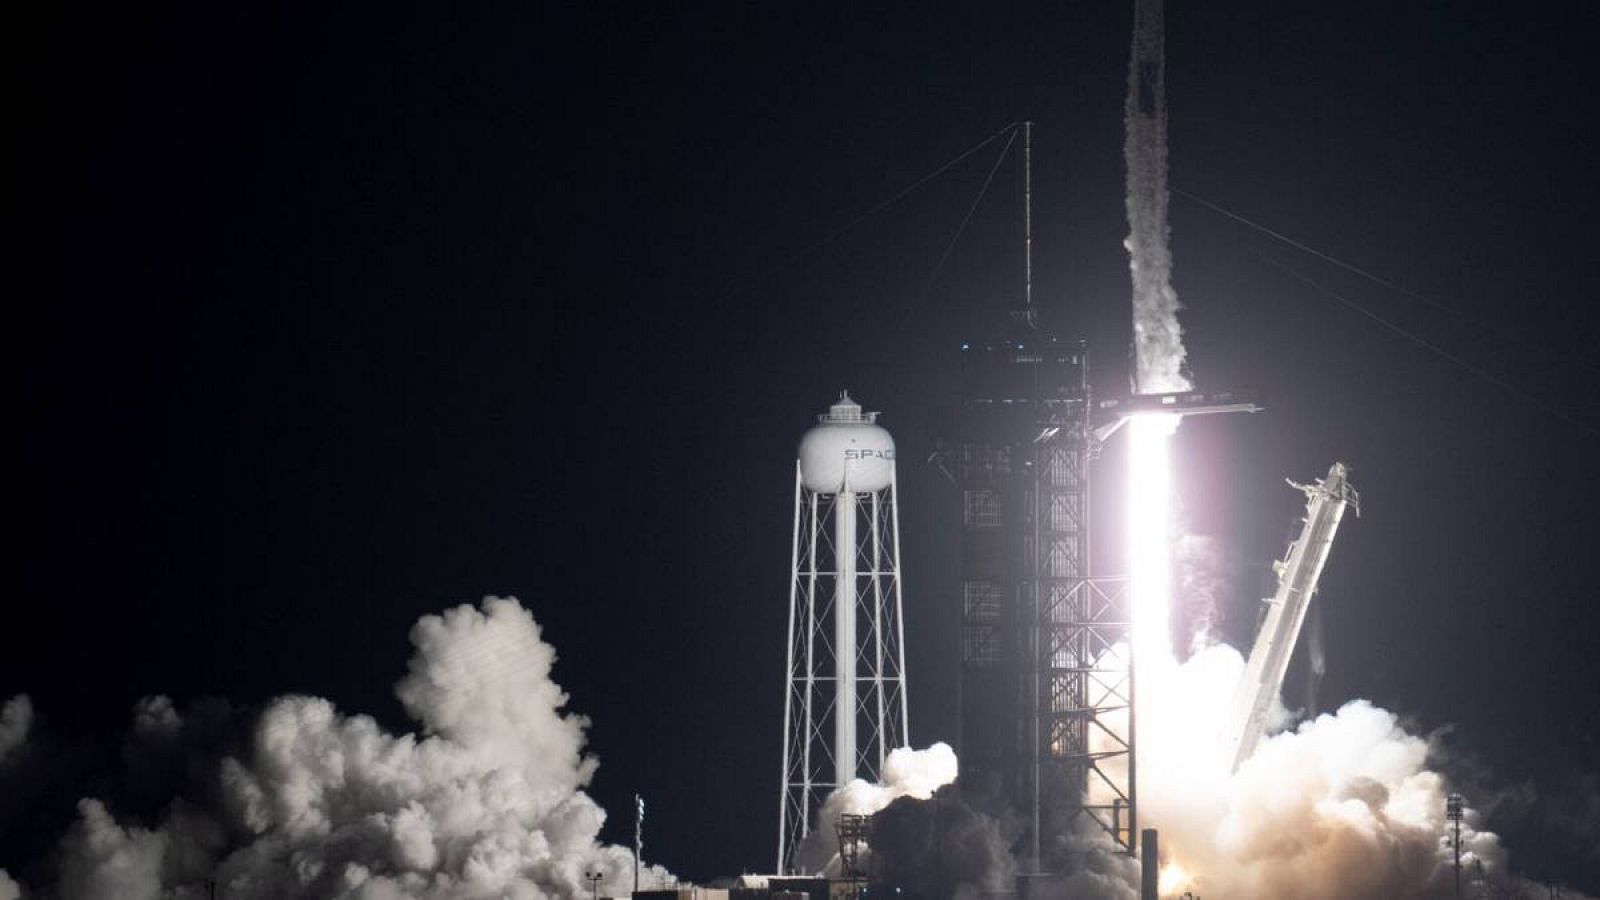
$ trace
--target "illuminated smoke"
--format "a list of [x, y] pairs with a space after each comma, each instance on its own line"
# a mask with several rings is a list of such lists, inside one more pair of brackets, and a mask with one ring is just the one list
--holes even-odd
[[[1194, 652], [1181, 665], [1174, 654], [1169, 626], [1173, 586], [1173, 484], [1169, 449], [1177, 419], [1137, 418], [1129, 426], [1128, 543], [1138, 701], [1139, 824], [1161, 831], [1163, 898], [1186, 893], [1251, 900], [1286, 897], [1316, 900], [1448, 896], [1452, 887], [1443, 777], [1428, 769], [1429, 743], [1401, 728], [1395, 715], [1357, 699], [1334, 713], [1295, 723], [1278, 698], [1269, 727], [1288, 728], [1263, 740], [1252, 757], [1234, 772], [1219, 731], [1245, 666], [1239, 651], [1198, 634]], [[1467, 867], [1481, 863], [1491, 873], [1504, 869], [1504, 854], [1495, 835], [1483, 830], [1479, 814], [1469, 809], [1462, 833]], [[1124, 898], [1135, 896], [1136, 879], [1131, 870], [1104, 867], [1113, 877], [1094, 872], [1068, 892], [1073, 897]]]
[[1158, 0], [1137, 3], [1125, 114], [1126, 208], [1130, 232], [1125, 242], [1129, 257], [1132, 286], [1135, 389], [1142, 394], [1185, 390], [1192, 386], [1184, 373], [1186, 354], [1177, 315], [1180, 306], [1172, 282], [1172, 257], [1170, 248], [1167, 123], [1164, 90], [1164, 43], [1162, 6]]
[[1188, 647], [1179, 646], [1185, 652], [1193, 652], [1216, 639], [1222, 618], [1221, 612], [1228, 579], [1228, 564], [1220, 543], [1215, 538], [1194, 534], [1185, 534], [1178, 538], [1175, 549], [1175, 565], [1177, 572], [1176, 599], [1172, 611], [1174, 633], [1193, 635]]
[[1017, 869], [1003, 826], [991, 816], [967, 806], [953, 785], [958, 774], [958, 761], [952, 749], [941, 741], [922, 751], [899, 747], [887, 756], [880, 784], [858, 779], [830, 794], [819, 811], [813, 830], [799, 848], [796, 864], [800, 871], [838, 876], [842, 870], [837, 824], [841, 815], [872, 815], [870, 846], [857, 848], [862, 864], [875, 881], [916, 897], [974, 896], [1012, 891]]
[[[170, 799], [156, 818], [137, 822], [92, 796], [78, 802], [78, 818], [58, 844], [59, 873], [44, 895], [73, 900], [206, 897], [210, 881], [222, 900], [311, 897], [388, 898], [578, 898], [590, 893], [584, 871], [603, 872], [600, 890], [613, 895], [632, 889], [632, 852], [596, 842], [605, 814], [583, 791], [598, 763], [583, 752], [587, 719], [563, 711], [568, 698], [550, 678], [555, 656], [531, 615], [513, 599], [487, 598], [477, 607], [464, 605], [418, 621], [410, 635], [414, 650], [408, 673], [396, 686], [396, 694], [421, 727], [421, 734], [388, 735], [370, 717], [344, 715], [322, 698], [289, 696], [273, 701], [254, 719], [243, 751], [211, 758], [200, 788]], [[166, 698], [146, 698], [135, 709], [134, 743], [180, 742], [201, 723], [187, 720]], [[651, 866], [646, 882], [671, 881], [668, 872]], [[13, 887], [0, 878], [0, 899]]]
[[925, 801], [941, 788], [954, 782], [958, 774], [958, 762], [952, 747], [942, 742], [938, 742], [923, 750], [904, 747], [893, 749], [885, 758], [880, 782], [874, 783], [858, 778], [831, 792], [824, 801], [808, 834], [797, 849], [795, 865], [799, 872], [837, 874], [840, 869], [837, 823], [841, 815], [874, 815], [902, 796]]
[[[1360, 700], [1267, 738], [1235, 774], [1212, 743], [1216, 721], [1222, 720], [1244, 662], [1239, 653], [1226, 645], [1211, 645], [1181, 664], [1161, 666], [1141, 687], [1141, 703], [1151, 702], [1139, 719], [1151, 727], [1140, 735], [1141, 823], [1161, 830], [1163, 861], [1188, 874], [1174, 879], [1173, 890], [1228, 897], [1375, 898], [1434, 895], [1445, 888], [1447, 858], [1444, 779], [1427, 768], [1429, 742], [1406, 732], [1392, 714]], [[1470, 812], [1463, 832], [1469, 858], [1498, 869], [1505, 859], [1494, 835], [1480, 830], [1477, 814]]]

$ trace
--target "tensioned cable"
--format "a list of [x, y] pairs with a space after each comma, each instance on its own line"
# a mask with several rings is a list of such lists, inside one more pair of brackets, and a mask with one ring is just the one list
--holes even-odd
[[1387, 329], [1452, 362], [1469, 372], [1527, 401], [1547, 413], [1591, 434], [1600, 435], [1600, 430], [1577, 419], [1555, 406], [1510, 382], [1483, 369], [1416, 334], [1382, 317], [1313, 278], [1268, 255], [1252, 251], [1263, 260], [1300, 281], [1334, 299]]
[[1337, 258], [1213, 202], [1177, 188], [1168, 188], [1175, 194], [1271, 238], [1417, 301], [1427, 306], [1475, 324], [1494, 333], [1496, 338], [1508, 340], [1540, 353], [1567, 359], [1592, 372], [1600, 373], [1600, 368], [1586, 358], [1567, 353], [1556, 352], [1547, 347], [1505, 332], [1504, 327], [1435, 300], [1383, 277]]
[[1001, 150], [989, 171], [979, 191], [929, 275], [917, 297], [900, 319], [896, 327], [890, 334], [886, 347], [895, 345], [910, 319], [925, 303], [940, 273], [986, 196], [998, 171], [1016, 140], [1016, 125], [1012, 125], [1010, 138]]
[[947, 261], [990, 188], [995, 176], [1016, 140], [1016, 126], [1013, 124], [1010, 137], [998, 155], [977, 195], [929, 276], [918, 298], [917, 306], [926, 298], [943, 266]]
[[[957, 156], [951, 159], [891, 197], [885, 200], [836, 229], [821, 240], [807, 247], [785, 260], [762, 271], [762, 275], [792, 265], [836, 240], [869, 218], [897, 203], [921, 187], [968, 158], [1004, 135], [1010, 134], [1013, 139], [1019, 124], [1014, 122], [1005, 126]], [[748, 284], [734, 289], [724, 297], [724, 302], [731, 300], [747, 289]]]

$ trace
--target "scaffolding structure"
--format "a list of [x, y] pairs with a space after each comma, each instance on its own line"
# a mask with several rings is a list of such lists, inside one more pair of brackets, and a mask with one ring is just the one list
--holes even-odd
[[869, 848], [873, 822], [872, 815], [842, 814], [839, 818], [837, 827], [840, 849], [840, 878], [847, 881], [864, 882], [869, 878], [864, 852]]
[[1070, 839], [1087, 829], [1102, 831], [1123, 851], [1133, 853], [1137, 832], [1130, 625], [1123, 579], [1090, 577], [1090, 462], [1097, 444], [1093, 427], [1088, 354], [1085, 344], [1060, 342], [1040, 333], [1025, 309], [1014, 316], [1009, 338], [963, 348], [963, 388], [960, 406], [941, 415], [936, 459], [962, 492], [962, 646], [960, 732], [963, 792], [981, 807], [1023, 810], [1027, 829], [1020, 849], [1036, 873], [1070, 869]]

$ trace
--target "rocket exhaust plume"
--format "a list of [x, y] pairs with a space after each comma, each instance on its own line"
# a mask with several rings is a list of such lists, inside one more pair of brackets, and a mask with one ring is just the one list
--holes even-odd
[[[1428, 768], [1431, 744], [1401, 727], [1396, 716], [1360, 699], [1296, 726], [1276, 696], [1266, 721], [1280, 732], [1264, 737], [1235, 772], [1230, 748], [1205, 742], [1234, 712], [1234, 698], [1247, 670], [1243, 656], [1230, 646], [1202, 639], [1187, 661], [1177, 662], [1167, 619], [1173, 583], [1170, 438], [1175, 421], [1167, 416], [1130, 422], [1129, 547], [1137, 672], [1140, 823], [1161, 830], [1161, 897], [1175, 897], [1187, 892], [1252, 900], [1292, 896], [1309, 900], [1451, 896], [1445, 778]], [[1504, 851], [1475, 812], [1469, 811], [1463, 833], [1463, 853], [1492, 872], [1504, 870]], [[1137, 896], [1136, 875], [1125, 881], [1076, 892], [1073, 896], [1130, 899]]]
[[[1129, 254], [1133, 312], [1134, 387], [1136, 393], [1172, 392], [1192, 387], [1184, 372], [1185, 354], [1177, 316], [1178, 302], [1172, 285], [1168, 214], [1166, 113], [1164, 79], [1164, 12], [1162, 0], [1136, 0], [1125, 115], [1126, 206], [1130, 232], [1125, 244]], [[1128, 559], [1130, 568], [1135, 682], [1155, 675], [1144, 671], [1169, 660], [1170, 597], [1172, 586], [1172, 552], [1169, 505], [1172, 491], [1169, 443], [1180, 419], [1170, 415], [1135, 416], [1129, 427]]]
[[[1292, 897], [1308, 900], [1391, 900], [1396, 897], [1441, 898], [1452, 896], [1444, 778], [1428, 768], [1429, 742], [1403, 730], [1396, 716], [1359, 699], [1296, 726], [1276, 694], [1266, 698], [1265, 725], [1281, 730], [1262, 739], [1234, 771], [1234, 754], [1211, 737], [1226, 718], [1246, 670], [1244, 656], [1205, 633], [1195, 635], [1194, 652], [1181, 665], [1173, 651], [1170, 610], [1174, 584], [1175, 495], [1170, 446], [1179, 419], [1173, 414], [1138, 415], [1128, 424], [1128, 557], [1135, 674], [1139, 824], [1161, 831], [1160, 896], [1200, 895], [1252, 900]], [[1163, 8], [1161, 0], [1137, 0], [1125, 110], [1126, 205], [1133, 308], [1134, 391], [1139, 395], [1190, 390], [1169, 246]], [[1086, 859], [1069, 896], [1129, 900], [1138, 897], [1138, 868], [1117, 867], [1110, 846]], [[1475, 812], [1468, 810], [1462, 834], [1464, 855], [1492, 872], [1503, 868], [1504, 852]], [[1312, 665], [1322, 669], [1320, 641]]]
[[1168, 166], [1167, 120], [1164, 81], [1164, 13], [1162, 0], [1137, 0], [1125, 111], [1126, 207], [1130, 232], [1124, 244], [1129, 252], [1133, 302], [1134, 386], [1137, 394], [1188, 390], [1192, 385], [1184, 373], [1186, 354], [1177, 317], [1179, 303], [1171, 280], [1172, 262], [1169, 237], [1167, 170]]
[[[555, 655], [530, 614], [513, 599], [492, 597], [420, 619], [409, 634], [415, 651], [395, 693], [421, 728], [418, 734], [388, 735], [370, 717], [342, 714], [327, 699], [281, 696], [252, 718], [218, 725], [203, 704], [181, 713], [165, 697], [147, 698], [138, 705], [120, 780], [78, 779], [98, 786], [98, 795], [78, 799], [76, 820], [53, 848], [43, 846], [38, 864], [0, 876], [0, 900], [13, 900], [24, 886], [35, 890], [25, 896], [86, 900], [329, 898], [515, 898], [533, 900], [588, 897], [587, 870], [604, 874], [599, 889], [611, 895], [632, 889], [633, 853], [596, 841], [606, 814], [584, 791], [598, 764], [584, 749], [588, 719], [564, 710], [567, 696], [550, 677]], [[179, 772], [177, 786], [151, 803], [134, 803], [138, 772], [165, 768]], [[16, 764], [30, 764], [27, 742], [0, 759], [0, 801], [15, 790]], [[28, 725], [26, 701], [13, 701], [0, 716], [0, 738]], [[645, 885], [671, 879], [663, 869], [647, 867]], [[237, 732], [237, 741], [208, 739], [222, 732]]]

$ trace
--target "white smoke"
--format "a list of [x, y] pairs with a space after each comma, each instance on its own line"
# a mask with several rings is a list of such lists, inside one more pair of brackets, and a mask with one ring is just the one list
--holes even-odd
[[[1336, 712], [1296, 723], [1279, 702], [1275, 718], [1291, 728], [1267, 737], [1236, 773], [1231, 769], [1215, 733], [1245, 666], [1241, 654], [1225, 644], [1208, 644], [1180, 665], [1171, 657], [1140, 669], [1139, 793], [1141, 826], [1159, 829], [1162, 862], [1161, 897], [1222, 896], [1243, 900], [1294, 897], [1306, 900], [1378, 900], [1385, 897], [1450, 897], [1452, 852], [1444, 806], [1448, 790], [1444, 777], [1429, 769], [1430, 741], [1405, 731], [1394, 714], [1363, 700], [1350, 701]], [[1500, 876], [1507, 857], [1496, 836], [1485, 830], [1479, 814], [1468, 808], [1462, 830], [1464, 869]], [[1122, 900], [1135, 895], [1136, 876], [1130, 868], [1106, 868], [1074, 883], [1066, 896]]]
[[796, 867], [799, 871], [837, 875], [840, 870], [839, 841], [835, 826], [842, 815], [872, 815], [884, 809], [895, 800], [905, 796], [927, 801], [940, 788], [955, 781], [959, 768], [957, 757], [949, 744], [938, 742], [923, 750], [904, 747], [893, 749], [885, 759], [880, 781], [875, 783], [858, 778], [830, 793], [821, 807], [809, 833], [797, 849]]
[[0, 765], [4, 764], [10, 755], [17, 750], [25, 743], [32, 723], [33, 713], [30, 698], [25, 694], [20, 694], [8, 700], [0, 710]]
[[62, 876], [58, 890], [62, 897], [77, 900], [155, 900], [163, 895], [162, 864], [168, 840], [164, 832], [120, 827], [99, 800], [83, 799], [78, 806], [80, 818], [62, 843]]
[[[587, 719], [563, 710], [568, 698], [550, 678], [555, 655], [530, 614], [513, 599], [493, 597], [418, 620], [410, 635], [414, 650], [408, 673], [396, 686], [397, 696], [421, 726], [421, 734], [387, 735], [371, 717], [343, 715], [324, 699], [291, 695], [269, 703], [254, 724], [247, 753], [221, 759], [211, 780], [218, 801], [203, 809], [184, 797], [169, 803], [160, 823], [120, 823], [99, 799], [84, 798], [78, 820], [60, 844], [60, 877], [49, 895], [70, 899], [206, 897], [209, 882], [223, 900], [282, 898], [574, 898], [589, 894], [585, 871], [602, 872], [601, 892], [624, 893], [632, 888], [632, 852], [596, 841], [606, 814], [583, 791], [598, 763], [583, 752]], [[135, 733], [144, 737], [177, 739], [186, 723], [166, 698], [146, 698], [135, 709]], [[671, 881], [669, 872], [649, 866], [648, 883]]]
[[[1141, 735], [1141, 821], [1160, 829], [1164, 861], [1175, 865], [1174, 889], [1237, 897], [1372, 898], [1422, 895], [1440, 887], [1445, 857], [1445, 782], [1427, 767], [1428, 741], [1405, 732], [1393, 714], [1360, 700], [1266, 739], [1236, 774], [1215, 747], [1210, 724], [1221, 720], [1244, 665], [1233, 648], [1215, 644], [1158, 676], [1160, 705], [1148, 719], [1155, 733]], [[1477, 816], [1470, 813], [1463, 833], [1469, 863], [1480, 859], [1496, 869], [1504, 858], [1495, 835], [1477, 830]]]
[[0, 869], [0, 900], [20, 900], [21, 896], [21, 891], [19, 886], [7, 873], [4, 869]]
[[1132, 285], [1135, 388], [1138, 393], [1182, 391], [1192, 386], [1184, 373], [1186, 354], [1177, 315], [1180, 305], [1172, 283], [1172, 257], [1170, 247], [1167, 126], [1164, 91], [1164, 42], [1162, 9], [1159, 1], [1137, 3], [1125, 114], [1126, 207], [1130, 231], [1124, 244], [1129, 254]]

